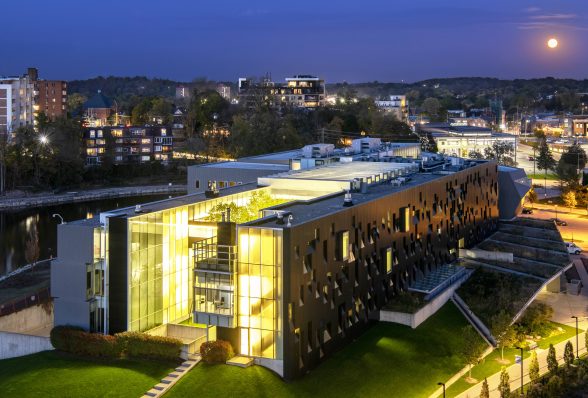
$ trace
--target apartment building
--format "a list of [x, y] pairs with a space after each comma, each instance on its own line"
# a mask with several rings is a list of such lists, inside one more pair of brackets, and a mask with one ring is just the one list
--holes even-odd
[[116, 164], [144, 163], [154, 161], [160, 161], [166, 163], [172, 159], [174, 142], [171, 127], [167, 126], [102, 126], [100, 127], [89, 127], [84, 130], [84, 138], [86, 161], [86, 165], [90, 166], [102, 163], [106, 155]]
[[310, 75], [298, 75], [284, 79], [286, 83], [279, 83], [273, 82], [269, 76], [257, 82], [249, 78], [239, 78], [238, 83], [238, 94], [239, 102], [248, 107], [253, 107], [259, 104], [264, 103], [277, 107], [290, 107], [311, 109], [325, 105], [325, 83], [323, 79]]

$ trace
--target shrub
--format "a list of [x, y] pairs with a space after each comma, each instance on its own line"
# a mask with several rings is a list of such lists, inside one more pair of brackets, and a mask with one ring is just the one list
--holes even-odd
[[68, 352], [76, 355], [83, 356], [107, 358], [119, 358], [123, 349], [114, 336], [85, 332], [82, 328], [67, 326], [58, 326], [52, 329], [50, 336], [52, 345], [58, 350]]
[[200, 347], [200, 351], [203, 361], [207, 363], [224, 363], [235, 355], [232, 346], [228, 341], [220, 340], [201, 343], [203, 344]]
[[153, 359], [174, 360], [178, 359], [181, 350], [182, 344], [180, 340], [173, 338], [158, 336], [152, 336], [144, 333], [136, 332], [125, 332], [114, 335], [120, 343], [124, 351], [130, 357]]

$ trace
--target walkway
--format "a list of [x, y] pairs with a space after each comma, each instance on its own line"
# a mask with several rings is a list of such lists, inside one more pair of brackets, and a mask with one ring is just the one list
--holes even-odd
[[170, 373], [165, 377], [157, 384], [143, 395], [142, 398], [157, 398], [162, 396], [168, 391], [186, 374], [194, 367], [200, 362], [201, 359], [199, 355], [196, 359], [192, 360], [187, 360], [177, 367], [174, 371]]
[[[506, 368], [509, 376], [511, 391], [520, 388], [521, 382], [520, 378], [521, 364], [514, 364]], [[497, 389], [500, 381], [500, 371], [487, 378], [491, 398], [499, 398], [500, 395]], [[475, 398], [479, 397], [483, 381], [455, 397], [459, 398]], [[536, 349], [540, 370], [540, 374], [544, 374], [548, 372], [546, 359], [548, 350]], [[575, 353], [575, 336], [567, 340], [554, 345], [559, 365], [563, 364], [563, 358], [564, 348], [567, 341], [571, 341], [574, 346]], [[528, 369], [530, 362], [530, 357], [523, 361], [523, 369], [524, 375], [523, 384], [529, 383]], [[586, 352], [584, 341], [586, 341], [582, 332], [578, 338], [579, 342], [579, 354]]]
[[81, 190], [73, 191], [59, 194], [45, 193], [23, 196], [6, 196], [0, 198], [0, 210], [5, 209], [11, 209], [46, 206], [60, 204], [121, 197], [158, 194], [182, 194], [186, 193], [186, 185], [163, 185], [143, 186]]

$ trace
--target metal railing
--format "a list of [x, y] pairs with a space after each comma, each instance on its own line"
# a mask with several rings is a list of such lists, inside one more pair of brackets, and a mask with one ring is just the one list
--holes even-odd
[[217, 245], [215, 237], [194, 243], [193, 247], [194, 251], [195, 271], [214, 271], [230, 273], [234, 272], [237, 259], [237, 253], [236, 246], [224, 245]]

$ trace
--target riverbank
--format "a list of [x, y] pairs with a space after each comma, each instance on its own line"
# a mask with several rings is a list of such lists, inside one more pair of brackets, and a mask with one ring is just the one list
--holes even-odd
[[28, 208], [35, 208], [55, 205], [106, 199], [134, 196], [165, 194], [186, 194], [186, 185], [178, 184], [167, 185], [136, 186], [130, 187], [119, 187], [73, 191], [56, 194], [46, 192], [44, 193], [15, 196], [6, 196], [0, 198], [0, 210], [12, 210]]

